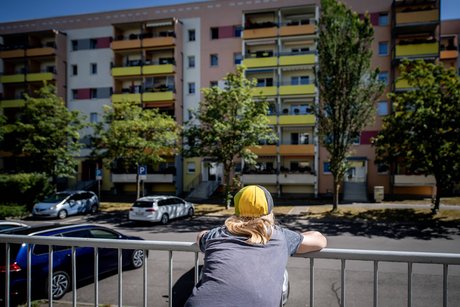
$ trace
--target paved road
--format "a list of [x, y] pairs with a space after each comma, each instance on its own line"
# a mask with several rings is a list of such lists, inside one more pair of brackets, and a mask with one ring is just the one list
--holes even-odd
[[[458, 224], [440, 222], [432, 223], [409, 223], [388, 225], [360, 219], [344, 223], [336, 220], [320, 219], [298, 219], [296, 214], [281, 216], [278, 222], [292, 229], [301, 231], [309, 229], [319, 230], [328, 236], [329, 247], [338, 248], [392, 250], [460, 253], [460, 229]], [[86, 221], [112, 227], [124, 233], [137, 235], [149, 240], [194, 241], [197, 231], [219, 225], [224, 221], [224, 217], [208, 216], [177, 220], [166, 226], [145, 224], [137, 225], [127, 222], [120, 214], [108, 213], [93, 217], [87, 216], [68, 218], [63, 222], [76, 223]], [[412, 298], [413, 306], [440, 306], [442, 302], [442, 267], [434, 265], [413, 265], [413, 291]], [[407, 264], [381, 263], [379, 269], [379, 306], [405, 306], [407, 301]], [[372, 306], [373, 282], [373, 263], [348, 261], [346, 272], [346, 306]], [[328, 260], [316, 260], [315, 265], [315, 306], [340, 306], [340, 261]], [[168, 306], [168, 254], [164, 252], [152, 252], [149, 257], [148, 265], [149, 279], [148, 290], [149, 306]], [[291, 258], [288, 267], [291, 289], [290, 296], [287, 306], [309, 306], [309, 261], [301, 258]], [[175, 306], [181, 306], [191, 287], [194, 255], [189, 253], [174, 253], [173, 279], [175, 284], [173, 301]], [[142, 269], [123, 273], [123, 306], [140, 306], [142, 302]], [[117, 305], [117, 275], [101, 279], [99, 287], [101, 304]], [[460, 300], [460, 267], [449, 267], [449, 306], [456, 306]], [[79, 305], [84, 306], [85, 301], [92, 305], [94, 289], [91, 284], [79, 288], [77, 292]], [[68, 293], [56, 307], [72, 301], [72, 294]], [[38, 223], [38, 221], [26, 221], [30, 223]]]

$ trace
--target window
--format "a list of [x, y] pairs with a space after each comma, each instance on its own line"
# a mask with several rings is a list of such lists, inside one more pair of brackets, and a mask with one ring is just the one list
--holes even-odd
[[219, 37], [219, 29], [216, 27], [212, 27], [211, 30], [211, 39], [218, 39]]
[[195, 29], [191, 29], [189, 30], [188, 31], [188, 41], [195, 41], [196, 39], [196, 34]]
[[330, 168], [330, 162], [324, 162], [323, 165], [323, 173], [325, 174], [329, 174], [331, 173]]
[[96, 49], [97, 47], [97, 39], [90, 39], [90, 49]]
[[309, 84], [309, 76], [292, 76], [291, 79], [291, 85], [302, 85]]
[[388, 54], [388, 42], [379, 42], [379, 46], [378, 53], [380, 56], [387, 56]]
[[90, 122], [93, 123], [98, 123], [98, 113], [94, 112], [92, 113], [90, 113]]
[[310, 49], [309, 47], [308, 47], [304, 48], [291, 48], [291, 53], [306, 53], [311, 50]]
[[90, 99], [93, 99], [98, 98], [97, 95], [97, 89], [92, 88], [91, 90], [90, 88]]
[[196, 162], [189, 162], [187, 165], [187, 172], [190, 173], [195, 173], [196, 168], [195, 163]]
[[378, 22], [379, 26], [387, 26], [389, 24], [388, 15], [387, 13], [380, 13], [379, 15]]
[[240, 65], [242, 62], [243, 58], [241, 53], [234, 53], [234, 64], [236, 65]]
[[389, 169], [388, 165], [383, 163], [378, 163], [377, 166], [377, 173], [381, 174], [385, 174], [388, 173]]
[[258, 87], [262, 87], [273, 86], [273, 78], [259, 78], [258, 77], [256, 86]]
[[188, 68], [194, 68], [195, 66], [195, 56], [188, 56]]
[[195, 84], [194, 82], [190, 82], [189, 84], [188, 82], [188, 93], [191, 94], [195, 94]]
[[210, 81], [210, 87], [218, 86], [218, 81]]
[[378, 80], [383, 82], [386, 85], [388, 85], [388, 72], [380, 72], [378, 76]]
[[242, 31], [242, 26], [235, 26], [234, 29], [234, 36], [237, 37], [241, 37]]
[[72, 75], [74, 76], [78, 75], [78, 66], [76, 65], [72, 65]]
[[91, 63], [90, 66], [90, 71], [92, 75], [97, 74], [97, 63]]
[[378, 103], [377, 109], [377, 113], [379, 116], [383, 116], [388, 115], [388, 105], [387, 101], [381, 101], [379, 102]]
[[73, 40], [71, 41], [72, 47], [72, 51], [74, 51], [78, 50], [78, 42], [77, 40]]
[[78, 100], [78, 90], [74, 89], [72, 91], [72, 99], [76, 100], [77, 98]]
[[218, 66], [218, 55], [216, 54], [211, 54], [210, 57], [210, 62], [211, 66]]

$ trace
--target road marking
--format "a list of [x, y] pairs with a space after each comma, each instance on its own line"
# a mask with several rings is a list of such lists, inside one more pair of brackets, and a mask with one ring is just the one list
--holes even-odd
[[68, 220], [64, 221], [67, 223], [68, 222], [73, 222], [81, 220], [81, 218], [76, 218]]

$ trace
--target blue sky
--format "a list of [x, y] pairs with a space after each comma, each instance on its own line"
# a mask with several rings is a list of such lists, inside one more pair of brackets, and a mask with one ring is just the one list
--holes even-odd
[[[58, 0], [0, 0], [0, 22], [16, 21], [20, 20], [31, 19], [88, 13], [133, 8], [138, 8], [152, 6], [165, 5], [189, 2], [200, 2], [204, 0], [76, 0], [72, 1]], [[441, 0], [441, 19], [460, 19], [460, 0]]]

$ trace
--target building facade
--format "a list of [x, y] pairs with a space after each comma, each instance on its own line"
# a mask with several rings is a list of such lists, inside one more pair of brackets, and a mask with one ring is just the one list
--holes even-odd
[[[222, 78], [242, 63], [247, 67], [246, 77], [257, 80], [253, 98], [265, 97], [270, 103], [269, 120], [279, 139], [274, 145], [261, 142], [261, 146], [252, 149], [258, 156], [258, 165], [249, 167], [242, 162], [237, 169], [243, 184], [261, 184], [280, 196], [308, 195], [313, 197], [332, 194], [332, 177], [328, 168], [328, 152], [319, 145], [313, 108], [319, 101], [314, 69], [318, 62], [317, 51], [319, 0], [264, 0], [236, 1], [214, 0], [175, 5], [23, 21], [0, 24], [0, 104], [2, 112], [9, 120], [13, 120], [24, 104], [23, 93], [31, 94], [46, 81], [56, 85], [58, 95], [65, 100], [69, 109], [81, 111], [93, 124], [102, 120], [103, 106], [125, 100], [136, 101], [145, 108], [157, 108], [163, 113], [173, 116], [180, 126], [191, 117], [190, 110], [197, 108], [202, 97], [200, 88], [222, 85]], [[383, 166], [375, 164], [375, 152], [370, 140], [379, 132], [384, 117], [391, 112], [391, 102], [387, 97], [388, 92], [408, 90], [407, 84], [398, 79], [398, 64], [403, 59], [440, 60], [459, 71], [458, 46], [460, 20], [440, 21], [440, 0], [398, 0], [370, 1], [346, 0], [346, 4], [360, 14], [368, 13], [374, 28], [372, 67], [380, 70], [379, 78], [387, 84], [386, 91], [376, 103], [376, 120], [363, 130], [353, 146], [349, 169], [342, 192], [346, 200], [366, 200], [376, 186], [383, 186], [386, 194], [420, 196], [432, 196], [434, 178], [411, 174], [401, 167], [392, 172]], [[203, 191], [205, 197], [214, 191], [222, 177], [222, 167], [204, 158], [187, 159], [180, 156], [166, 155], [164, 163], [148, 166], [148, 173], [144, 182], [146, 193], [185, 193]], [[128, 193], [135, 191], [136, 174], [114, 169], [103, 171], [102, 189]], [[80, 165], [75, 181], [95, 180], [96, 169], [101, 167], [100, 161], [89, 160], [90, 148], [86, 146], [79, 154]], [[7, 171], [13, 167], [8, 153], [2, 152], [0, 156], [0, 169]], [[92, 129], [82, 131], [82, 142], [89, 145]]]

